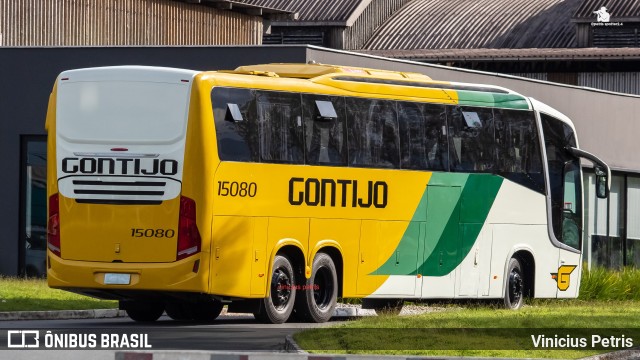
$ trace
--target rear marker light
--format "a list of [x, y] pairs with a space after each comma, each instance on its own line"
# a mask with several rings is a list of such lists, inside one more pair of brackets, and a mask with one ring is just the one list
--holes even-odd
[[196, 205], [195, 201], [182, 195], [180, 198], [180, 208], [178, 232], [178, 240], [176, 256], [176, 260], [180, 260], [188, 257], [201, 251], [201, 239], [196, 221]]
[[61, 257], [60, 230], [59, 207], [59, 194], [57, 193], [50, 196], [49, 199], [49, 214], [47, 228], [47, 245], [50, 251], [56, 255]]

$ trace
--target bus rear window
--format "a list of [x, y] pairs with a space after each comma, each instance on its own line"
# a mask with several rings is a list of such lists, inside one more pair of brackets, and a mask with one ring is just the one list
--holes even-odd
[[183, 137], [185, 133], [190, 85], [181, 84], [142, 82], [102, 81], [100, 82], [68, 82], [60, 84], [57, 102], [57, 126], [59, 134], [68, 141], [77, 142], [140, 143], [172, 143]]

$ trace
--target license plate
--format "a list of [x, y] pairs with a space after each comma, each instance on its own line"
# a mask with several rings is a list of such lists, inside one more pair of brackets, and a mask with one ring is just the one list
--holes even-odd
[[111, 285], [126, 285], [130, 284], [130, 279], [131, 275], [129, 274], [117, 273], [106, 273], [104, 277], [104, 284]]

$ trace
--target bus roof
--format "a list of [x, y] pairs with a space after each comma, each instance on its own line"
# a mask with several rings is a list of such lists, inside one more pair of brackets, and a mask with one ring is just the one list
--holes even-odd
[[256, 75], [276, 76], [281, 77], [309, 79], [324, 75], [333, 74], [346, 74], [366, 76], [373, 76], [385, 78], [412, 79], [431, 80], [431, 78], [423, 74], [411, 72], [403, 72], [373, 69], [357, 67], [310, 63], [309, 64], [297, 63], [273, 63], [271, 64], [263, 64], [257, 65], [241, 66], [232, 71], [234, 73]]
[[528, 110], [532, 108], [530, 103], [524, 96], [510, 90], [497, 86], [437, 81], [426, 75], [418, 73], [383, 70], [357, 67], [310, 63], [274, 63], [242, 66], [230, 71], [219, 71], [224, 73], [265, 77], [300, 79], [347, 90], [352, 89], [355, 83], [367, 83], [395, 89], [408, 87], [425, 89], [442, 90], [453, 95], [457, 104], [461, 106], [477, 106], [507, 108]]

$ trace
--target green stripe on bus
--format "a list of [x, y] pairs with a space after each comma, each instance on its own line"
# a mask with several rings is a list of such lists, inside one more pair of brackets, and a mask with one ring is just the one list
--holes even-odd
[[503, 178], [489, 174], [434, 173], [412, 219], [395, 251], [384, 264], [373, 273], [379, 275], [410, 275], [441, 276], [448, 274], [458, 266], [470, 251], [477, 238], [493, 204], [502, 183]]
[[515, 94], [505, 94], [482, 92], [459, 90], [458, 92], [458, 101], [460, 106], [477, 106], [490, 107], [514, 109], [530, 109], [529, 103], [523, 96]]

